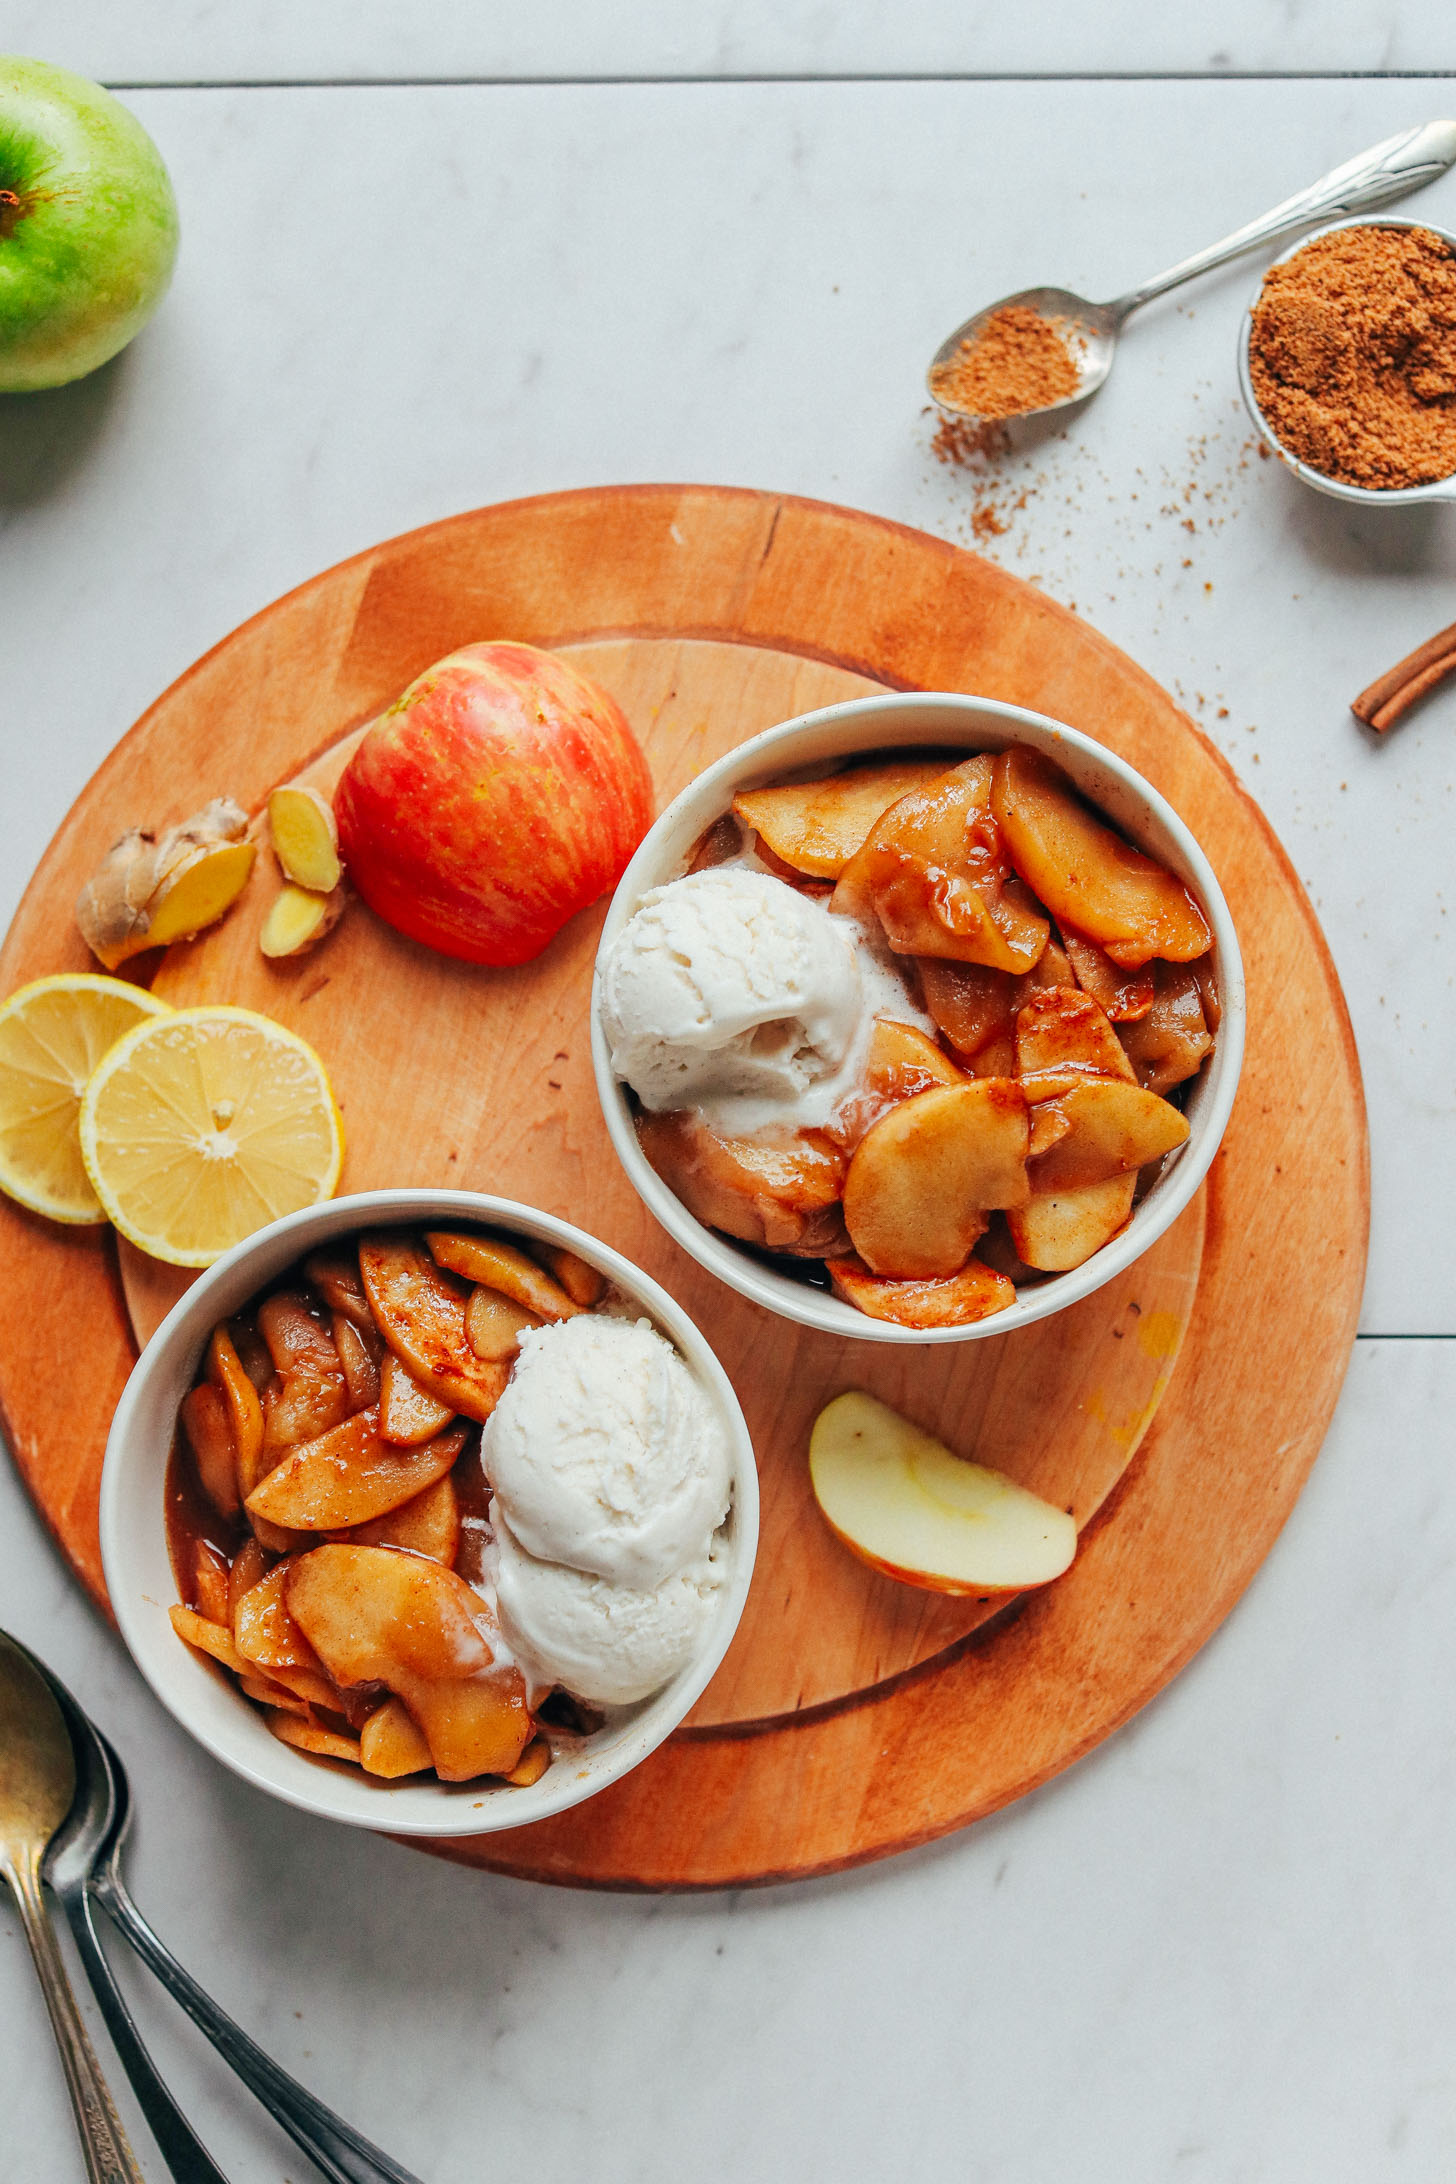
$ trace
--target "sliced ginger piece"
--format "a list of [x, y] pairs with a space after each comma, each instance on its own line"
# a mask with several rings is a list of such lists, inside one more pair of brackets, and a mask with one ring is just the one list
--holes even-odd
[[236, 1674], [246, 1673], [249, 1665], [237, 1650], [230, 1630], [212, 1621], [185, 1605], [178, 1604], [169, 1608], [169, 1616], [176, 1633], [191, 1646], [208, 1654]]
[[331, 805], [318, 790], [308, 786], [286, 785], [274, 789], [268, 799], [268, 821], [274, 852], [287, 879], [301, 889], [325, 896], [338, 887], [343, 869], [338, 852], [337, 829]]
[[382, 1439], [397, 1446], [412, 1447], [431, 1440], [448, 1426], [456, 1414], [453, 1406], [440, 1400], [421, 1384], [393, 1352], [387, 1352], [380, 1373], [380, 1433]]
[[1155, 957], [1187, 962], [1205, 953], [1212, 941], [1203, 913], [1182, 883], [1168, 870], [1129, 845], [1081, 800], [1067, 776], [1048, 760], [1027, 748], [1014, 746], [997, 755], [992, 794], [993, 810], [1017, 872], [1060, 923], [1100, 944], [1123, 968], [1137, 968]]
[[874, 1273], [918, 1281], [952, 1274], [963, 1265], [986, 1226], [987, 1211], [1020, 1202], [1028, 1193], [1025, 1165], [1029, 1130], [1025, 1097], [1015, 1079], [974, 1080], [927, 1091], [894, 1106], [871, 1128], [853, 1155], [845, 1181], [844, 1217], [856, 1251]]
[[379, 1411], [373, 1407], [355, 1414], [314, 1441], [298, 1446], [259, 1483], [245, 1504], [250, 1515], [294, 1531], [340, 1531], [380, 1516], [410, 1500], [448, 1472], [464, 1443], [464, 1429], [457, 1427], [416, 1448], [399, 1448], [379, 1437]]
[[1056, 1192], [1101, 1182], [1160, 1159], [1187, 1140], [1190, 1128], [1185, 1117], [1165, 1099], [1120, 1079], [1087, 1080], [1047, 1105], [1068, 1125], [1064, 1134], [1038, 1157], [1030, 1172], [1033, 1192]]
[[219, 798], [189, 819], [159, 835], [132, 828], [114, 844], [77, 899], [76, 920], [84, 940], [109, 970], [144, 950], [191, 937], [223, 916], [247, 883], [256, 855], [255, 845], [243, 839], [248, 815], [230, 799]]
[[877, 762], [853, 767], [816, 781], [787, 784], [737, 795], [733, 803], [733, 815], [756, 832], [775, 856], [797, 872], [821, 879], [836, 879], [887, 809], [912, 790], [924, 788], [946, 773], [943, 761], [931, 759]]
[[360, 1763], [367, 1772], [386, 1779], [396, 1779], [431, 1769], [432, 1761], [428, 1742], [401, 1699], [390, 1696], [364, 1723], [360, 1736]]
[[1077, 1268], [1119, 1233], [1131, 1214], [1138, 1176], [1133, 1171], [1099, 1182], [1054, 1192], [1035, 1193], [1020, 1207], [1008, 1209], [1006, 1217], [1014, 1247], [1021, 1263], [1042, 1271], [1063, 1272]]
[[575, 1317], [579, 1309], [567, 1291], [517, 1246], [476, 1232], [426, 1231], [426, 1241], [438, 1265], [445, 1267], [473, 1282], [492, 1288], [547, 1321]]
[[528, 1328], [544, 1324], [540, 1315], [494, 1289], [478, 1286], [473, 1289], [466, 1310], [466, 1335], [472, 1349], [479, 1358], [496, 1361], [510, 1361], [518, 1354], [520, 1334]]
[[309, 952], [334, 929], [343, 913], [347, 897], [341, 886], [324, 895], [287, 882], [273, 898], [259, 933], [260, 952], [269, 959], [286, 959]]
[[206, 1381], [190, 1390], [180, 1405], [179, 1418], [192, 1458], [197, 1478], [208, 1500], [221, 1516], [234, 1516], [240, 1504], [237, 1446], [225, 1398], [217, 1387]]
[[1055, 1097], [1091, 1076], [1135, 1081], [1132, 1066], [1104, 1011], [1091, 996], [1073, 987], [1051, 987], [1032, 991], [1018, 1014], [1016, 1028], [1017, 1071], [1028, 1099], [1034, 1102]]
[[360, 1760], [360, 1743], [358, 1739], [332, 1731], [274, 1707], [265, 1711], [265, 1722], [271, 1733], [284, 1743], [314, 1755], [357, 1764]]
[[458, 1553], [460, 1534], [459, 1499], [452, 1479], [448, 1473], [407, 1502], [380, 1517], [349, 1528], [342, 1536], [356, 1544], [390, 1546], [420, 1554], [453, 1569]]
[[789, 1133], [782, 1142], [731, 1139], [716, 1133], [692, 1111], [638, 1114], [635, 1125], [644, 1156], [693, 1216], [705, 1224], [760, 1247], [796, 1256], [819, 1257], [846, 1248], [847, 1238], [839, 1203], [846, 1169], [845, 1152], [823, 1132]]
[[490, 1615], [484, 1601], [441, 1564], [389, 1548], [328, 1543], [303, 1556], [289, 1568], [287, 1604], [335, 1681], [345, 1687], [377, 1682], [403, 1700], [427, 1739], [437, 1772], [445, 1780], [467, 1780], [484, 1773], [504, 1773], [517, 1764], [532, 1732], [520, 1671], [495, 1666], [493, 1649], [485, 1634]]
[[929, 1329], [970, 1324], [1010, 1307], [1017, 1300], [1014, 1283], [973, 1256], [950, 1276], [920, 1280], [897, 1279], [874, 1274], [861, 1259], [853, 1256], [828, 1260], [827, 1267], [834, 1293], [869, 1316], [916, 1328]]
[[[480, 1421], [489, 1417], [506, 1385], [509, 1367], [476, 1357], [464, 1330], [468, 1291], [460, 1281], [439, 1266], [411, 1235], [387, 1230], [360, 1239], [360, 1271], [377, 1325], [387, 1345], [431, 1395], [457, 1412]], [[537, 1267], [532, 1269], [538, 1281], [554, 1288]]]

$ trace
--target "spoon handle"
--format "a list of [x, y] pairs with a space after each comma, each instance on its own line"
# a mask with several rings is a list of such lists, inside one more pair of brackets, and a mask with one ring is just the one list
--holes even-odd
[[151, 2131], [176, 2184], [228, 2184], [227, 2178], [194, 2134], [143, 2043], [100, 1943], [86, 1890], [79, 1887], [60, 1896], [76, 1947], [114, 2046]]
[[1185, 260], [1143, 286], [1104, 306], [1119, 324], [1149, 300], [1241, 254], [1302, 225], [1375, 209], [1428, 184], [1456, 162], [1456, 121], [1442, 120], [1405, 130], [1362, 153], [1218, 243]]
[[113, 1867], [97, 1875], [95, 1893], [120, 1933], [267, 2110], [332, 2184], [419, 2184], [419, 2180], [372, 2145], [274, 2062], [210, 1997], [172, 1955], [141, 1914]]
[[83, 2150], [89, 2184], [144, 2184], [84, 2025], [45, 1910], [40, 1886], [38, 1857], [11, 1861], [5, 1868], [32, 1955], [61, 2056]]

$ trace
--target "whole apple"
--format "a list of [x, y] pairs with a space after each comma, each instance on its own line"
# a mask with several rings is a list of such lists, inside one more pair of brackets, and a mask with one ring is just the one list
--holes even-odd
[[33, 59], [0, 56], [0, 392], [25, 392], [61, 385], [91, 372], [126, 346], [150, 316], [170, 280], [178, 242], [177, 210], [170, 180], [157, 148], [136, 119], [103, 88], [65, 70]]
[[647, 763], [617, 703], [558, 656], [525, 644], [497, 642], [465, 646], [423, 673], [368, 730], [340, 779], [334, 802], [341, 851], [360, 897], [395, 929], [447, 955], [500, 968], [536, 957], [570, 917], [614, 886], [654, 816]]

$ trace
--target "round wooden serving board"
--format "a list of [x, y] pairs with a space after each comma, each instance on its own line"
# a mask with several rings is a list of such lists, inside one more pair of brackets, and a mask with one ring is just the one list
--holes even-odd
[[[734, 1380], [758, 1451], [765, 1523], [753, 1593], [733, 1650], [685, 1729], [632, 1776], [576, 1812], [525, 1830], [445, 1846], [447, 1856], [578, 1885], [730, 1886], [824, 1870], [901, 1849], [993, 1810], [1086, 1752], [1160, 1688], [1225, 1616], [1272, 1543], [1316, 1454], [1347, 1363], [1363, 1277], [1369, 1182], [1358, 1065], [1337, 981], [1309, 906], [1275, 840], [1222, 761], [1161, 690], [1087, 626], [996, 568], [934, 539], [839, 508], [724, 489], [648, 487], [587, 491], [486, 509], [382, 545], [281, 599], [193, 667], [126, 737], [80, 798], [33, 879], [0, 959], [1, 989], [88, 960], [69, 918], [80, 881], [124, 824], [167, 822], [223, 790], [257, 810], [280, 779], [332, 784], [358, 730], [432, 659], [469, 640], [509, 636], [561, 648], [619, 698], [648, 754], [661, 804], [720, 753], [774, 721], [875, 687], [961, 689], [1037, 708], [1097, 736], [1145, 773], [1195, 827], [1233, 906], [1245, 952], [1251, 1025], [1240, 1100], [1204, 1193], [1127, 1275], [1070, 1312], [998, 1340], [916, 1351], [815, 1336], [749, 1306], [686, 1258], [651, 1221], [616, 1166], [594, 1100], [586, 1033], [588, 976], [603, 909], [582, 915], [533, 965], [505, 974], [449, 962], [402, 940], [356, 904], [321, 951], [290, 966], [264, 962], [255, 938], [276, 874], [266, 853], [244, 901], [219, 928], [165, 958], [154, 982], [172, 1000], [226, 999], [263, 1008], [315, 1042], [332, 1072], [349, 1135], [343, 1189], [431, 1182], [499, 1190], [572, 1218], [657, 1275], [700, 1321]], [[874, 1576], [838, 1549], [813, 1510], [804, 1463], [809, 1422], [844, 1386], [866, 1386], [971, 1452], [1075, 1510], [1084, 1537], [1071, 1572], [1007, 1613], [911, 1590]], [[100, 1462], [109, 1417], [137, 1348], [187, 1279], [115, 1247], [106, 1231], [61, 1230], [0, 1203], [0, 1407], [18, 1464], [84, 1583], [103, 1597], [94, 1523]]]

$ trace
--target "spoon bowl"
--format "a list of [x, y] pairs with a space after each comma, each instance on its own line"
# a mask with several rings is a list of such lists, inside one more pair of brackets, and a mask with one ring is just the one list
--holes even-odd
[[946, 338], [931, 361], [928, 374], [929, 392], [944, 415], [951, 418], [982, 418], [982, 414], [965, 407], [946, 391], [945, 375], [961, 350], [972, 345], [993, 316], [1009, 308], [1027, 309], [1048, 323], [1067, 347], [1079, 371], [1076, 390], [1033, 410], [1012, 412], [1017, 417], [1046, 414], [1083, 401], [1100, 387], [1112, 369], [1121, 322], [1116, 306], [1096, 304], [1062, 287], [1042, 286], [1013, 293], [977, 312]]

